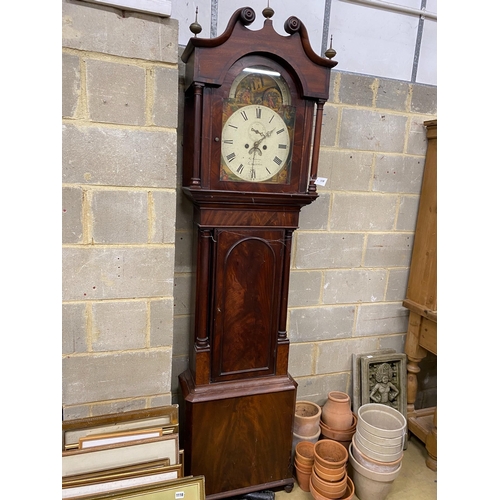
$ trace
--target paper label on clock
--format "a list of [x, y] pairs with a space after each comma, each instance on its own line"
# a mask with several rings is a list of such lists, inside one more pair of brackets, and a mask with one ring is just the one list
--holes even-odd
[[317, 177], [315, 181], [315, 183], [316, 185], [325, 186], [327, 181], [327, 178], [319, 177]]
[[175, 498], [176, 500], [179, 499], [183, 499], [185, 495], [184, 496], [184, 491], [180, 491], [182, 492], [175, 492]]

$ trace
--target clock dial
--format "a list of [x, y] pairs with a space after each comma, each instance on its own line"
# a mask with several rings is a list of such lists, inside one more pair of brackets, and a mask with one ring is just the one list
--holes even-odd
[[227, 120], [222, 130], [221, 147], [222, 162], [238, 179], [253, 182], [265, 182], [277, 175], [287, 164], [290, 151], [290, 135], [286, 124], [279, 114], [271, 108], [261, 105], [253, 104], [241, 107], [234, 111]]

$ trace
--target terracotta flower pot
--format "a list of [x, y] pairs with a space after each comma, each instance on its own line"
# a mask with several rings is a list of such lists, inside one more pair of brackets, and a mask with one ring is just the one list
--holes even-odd
[[310, 480], [312, 469], [308, 472], [305, 472], [296, 466], [295, 469], [295, 476], [297, 480], [297, 482], [300, 488], [304, 491], [309, 492], [310, 490]]
[[338, 481], [326, 481], [320, 478], [313, 467], [311, 478], [311, 484], [313, 485], [317, 492], [326, 497], [332, 499], [339, 498], [345, 493], [347, 486], [347, 473], [344, 473], [343, 477]]
[[313, 468], [318, 476], [322, 479], [326, 481], [337, 481], [342, 480], [346, 473], [346, 466], [337, 469], [333, 469], [323, 466], [319, 463], [315, 461]]
[[314, 446], [314, 461], [325, 467], [333, 469], [343, 468], [348, 458], [348, 451], [339, 443], [333, 440], [327, 439], [323, 439], [316, 442]]
[[313, 402], [303, 401], [298, 401], [295, 406], [294, 427], [293, 431], [295, 434], [307, 437], [313, 436], [319, 431], [319, 422], [321, 417], [322, 411], [321, 407]]
[[[354, 496], [355, 492], [355, 487], [353, 482], [351, 478], [347, 476], [347, 485], [345, 493], [337, 500], [352, 500]], [[319, 493], [310, 482], [309, 489], [310, 487], [310, 492], [312, 496], [315, 500], [332, 500], [332, 499], [324, 496]]]
[[351, 401], [349, 395], [345, 393], [337, 391], [328, 392], [328, 397], [322, 409], [322, 419], [325, 424], [333, 429], [340, 430], [345, 430], [350, 428], [353, 423], [353, 414], [351, 408]]
[[392, 488], [392, 484], [399, 474], [401, 470], [402, 464], [394, 471], [386, 473], [377, 472], [369, 469], [360, 464], [354, 457], [352, 453], [352, 442], [349, 452], [349, 475], [352, 479], [356, 490], [356, 496], [361, 500], [384, 500]]
[[295, 450], [295, 461], [300, 465], [312, 467], [314, 460], [314, 443], [307, 441], [301, 441], [296, 444]]
[[354, 413], [352, 413], [353, 423], [349, 429], [343, 430], [337, 430], [330, 427], [321, 420], [319, 424], [321, 430], [321, 434], [326, 437], [338, 441], [351, 441], [352, 437], [356, 431], [357, 422], [357, 418]]

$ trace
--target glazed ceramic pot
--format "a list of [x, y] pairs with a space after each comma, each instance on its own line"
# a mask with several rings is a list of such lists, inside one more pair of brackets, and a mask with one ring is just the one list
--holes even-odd
[[376, 444], [366, 439], [360, 434], [357, 431], [352, 439], [356, 441], [357, 448], [364, 454], [370, 458], [382, 462], [393, 462], [401, 458], [403, 455], [404, 436], [401, 437], [400, 442], [397, 446], [385, 446], [380, 444]]
[[401, 470], [402, 464], [395, 470], [391, 472], [384, 473], [371, 470], [360, 464], [354, 457], [352, 453], [352, 442], [349, 451], [349, 458], [348, 467], [349, 475], [352, 479], [355, 486], [356, 494], [359, 500], [384, 500], [392, 488], [393, 482], [398, 476]]
[[337, 391], [328, 392], [328, 396], [327, 400], [323, 406], [321, 418], [324, 423], [329, 427], [336, 430], [341, 431], [349, 429], [353, 424], [353, 414], [351, 408], [351, 401], [349, 395], [345, 393]]
[[351, 451], [353, 456], [360, 464], [368, 469], [378, 472], [392, 472], [396, 470], [399, 466], [403, 458], [403, 454], [397, 460], [390, 462], [382, 462], [374, 460], [367, 456], [358, 449], [357, 444], [357, 438], [352, 439], [352, 446]]
[[314, 463], [318, 463], [324, 467], [332, 469], [338, 469], [343, 468], [348, 459], [348, 451], [339, 443], [333, 440], [327, 439], [318, 440], [314, 445]]
[[313, 436], [319, 431], [319, 423], [321, 416], [322, 410], [320, 406], [312, 402], [304, 401], [298, 401], [295, 406], [294, 427], [293, 431], [295, 434], [307, 437]]
[[295, 461], [303, 467], [312, 467], [314, 462], [314, 443], [307, 441], [299, 441], [295, 448]]

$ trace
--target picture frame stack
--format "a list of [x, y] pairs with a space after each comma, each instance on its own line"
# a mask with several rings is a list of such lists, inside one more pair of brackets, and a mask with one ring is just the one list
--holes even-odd
[[205, 500], [204, 476], [184, 477], [184, 453], [179, 448], [178, 404], [160, 407], [66, 421], [62, 422], [62, 499], [77, 499], [86, 500], [134, 498], [144, 500], [174, 500], [178, 498], [185, 500]]

